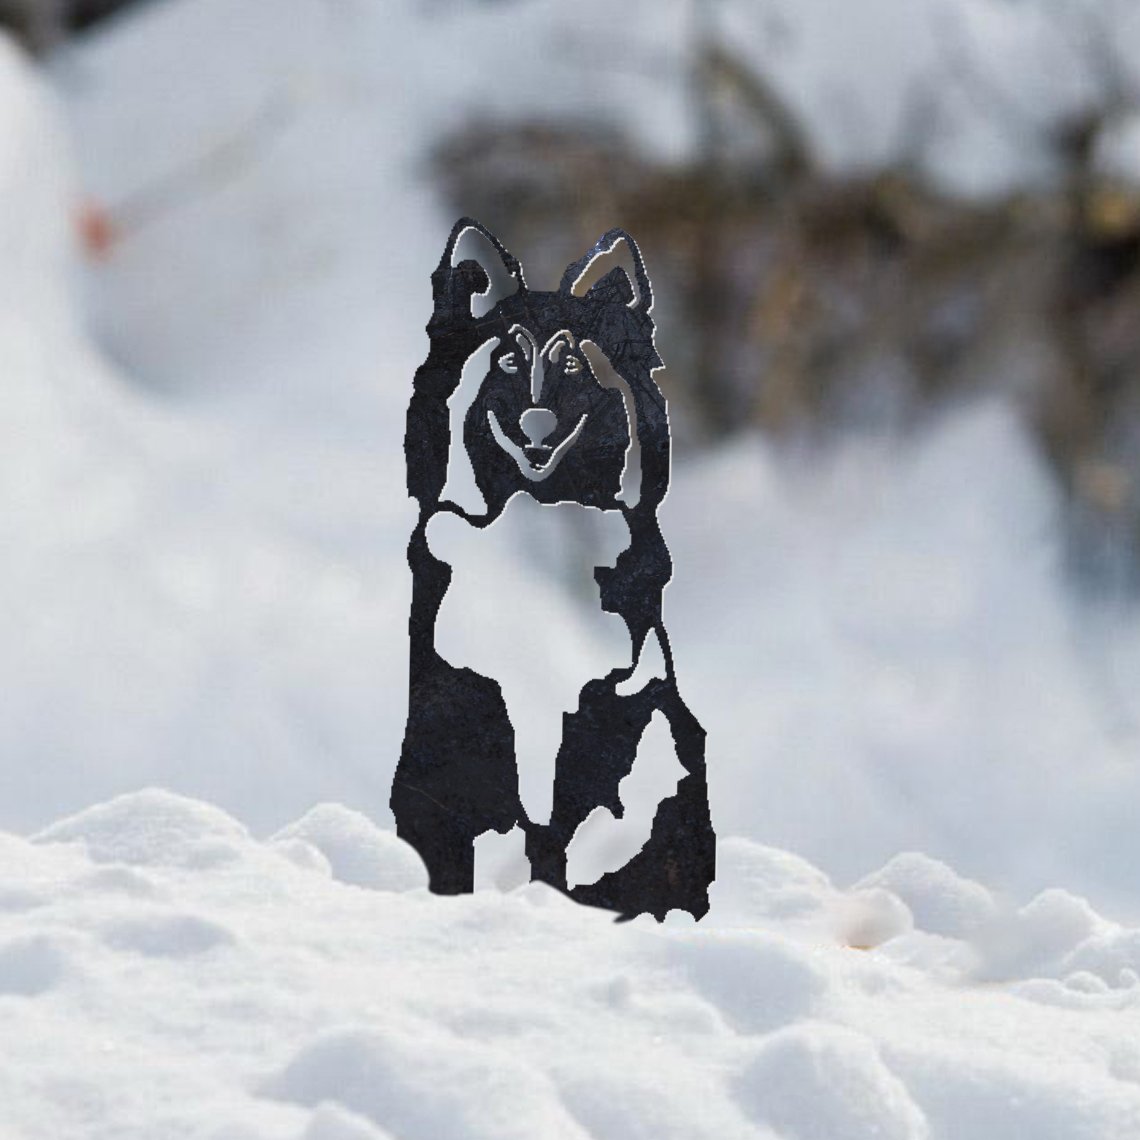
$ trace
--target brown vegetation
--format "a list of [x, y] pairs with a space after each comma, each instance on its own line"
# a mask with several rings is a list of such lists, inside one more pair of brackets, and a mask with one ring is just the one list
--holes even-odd
[[894, 430], [973, 392], [1000, 390], [1015, 401], [1070, 499], [1073, 535], [1087, 571], [1109, 546], [1116, 566], [1123, 546], [1136, 563], [1140, 531], [1140, 193], [1095, 171], [1094, 139], [1118, 106], [1106, 104], [1047, 138], [1059, 173], [1052, 185], [994, 201], [967, 201], [938, 192], [905, 166], [867, 176], [835, 176], [820, 169], [792, 116], [761, 80], [717, 48], [705, 52], [706, 88], [725, 86], [765, 130], [764, 151], [747, 162], [732, 160], [713, 144], [692, 164], [670, 168], [640, 155], [627, 139], [589, 126], [545, 123], [471, 124], [438, 149], [434, 169], [454, 210], [479, 217], [519, 253], [537, 285], [549, 283], [603, 231], [618, 224], [638, 238], [654, 276], [662, 351], [669, 365], [662, 384], [681, 414], [681, 430], [710, 441], [753, 426], [775, 434], [818, 433], [836, 426]]

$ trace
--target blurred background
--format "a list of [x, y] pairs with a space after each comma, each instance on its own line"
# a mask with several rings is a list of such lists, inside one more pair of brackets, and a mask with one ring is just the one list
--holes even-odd
[[[546, 289], [612, 225], [637, 238], [650, 271], [674, 435], [674, 481], [662, 521], [677, 566], [665, 605], [683, 694], [707, 728], [716, 829], [798, 851], [846, 884], [904, 849], [919, 849], [1016, 894], [1060, 882], [1124, 917], [1140, 917], [1140, 312], [1140, 9], [1124, 0], [634, 0], [481, 0], [0, 0], [0, 383], [6, 393], [0, 452], [0, 827], [26, 832], [101, 798], [154, 783], [216, 802], [262, 833], [331, 798], [383, 820], [406, 711], [409, 504], [403, 487], [403, 416], [431, 308], [430, 277], [457, 216], [478, 217], [521, 259], [532, 286]], [[568, 631], [588, 637], [587, 602], [564, 590], [541, 637], [551, 677]], [[549, 564], [489, 566], [527, 591]]]

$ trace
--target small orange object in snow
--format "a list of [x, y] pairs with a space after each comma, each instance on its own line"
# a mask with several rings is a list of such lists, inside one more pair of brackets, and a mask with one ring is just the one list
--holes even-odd
[[75, 221], [80, 244], [86, 256], [93, 260], [102, 260], [108, 256], [118, 237], [115, 225], [109, 212], [99, 203], [92, 199], [86, 199], [79, 204]]

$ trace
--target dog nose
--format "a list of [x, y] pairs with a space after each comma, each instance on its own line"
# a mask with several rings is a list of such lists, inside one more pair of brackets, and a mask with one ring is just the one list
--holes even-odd
[[520, 418], [519, 423], [520, 428], [529, 441], [529, 447], [539, 448], [544, 446], [543, 441], [555, 430], [558, 421], [556, 415], [550, 410], [541, 407], [526, 409]]

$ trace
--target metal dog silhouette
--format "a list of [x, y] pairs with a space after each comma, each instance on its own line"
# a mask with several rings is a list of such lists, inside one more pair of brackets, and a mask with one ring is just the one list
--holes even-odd
[[[638, 248], [628, 233], [612, 229], [582, 258], [568, 267], [556, 292], [528, 290], [520, 264], [487, 229], [468, 218], [455, 225], [432, 280], [434, 299], [427, 358], [416, 372], [405, 440], [409, 494], [419, 502], [419, 517], [407, 550], [413, 577], [409, 716], [391, 797], [398, 833], [418, 850], [428, 867], [432, 891], [456, 894], [474, 889], [474, 839], [488, 830], [522, 829], [533, 876], [583, 902], [630, 916], [647, 912], [661, 919], [674, 907], [702, 917], [715, 871], [715, 839], [708, 808], [703, 729], [680, 697], [662, 612], [662, 595], [673, 568], [657, 519], [670, 473], [670, 433], [665, 402], [652, 373], [662, 365], [654, 344], [651, 285]], [[454, 571], [431, 550], [429, 523], [486, 529], [519, 494], [543, 504], [579, 504], [625, 522], [629, 541], [612, 565], [594, 569], [602, 610], [622, 617], [632, 643], [629, 661], [584, 684], [576, 707], [562, 713], [549, 821], [528, 818], [519, 793], [516, 736], [499, 682], [445, 658], [437, 649], [437, 620]], [[619, 820], [625, 811], [618, 785], [631, 773], [650, 720], [664, 717], [680, 769], [675, 791], [657, 805], [648, 839], [630, 860], [588, 884], [567, 885], [567, 851], [582, 824], [600, 807]], [[658, 673], [639, 683], [651, 650], [664, 663]]]

